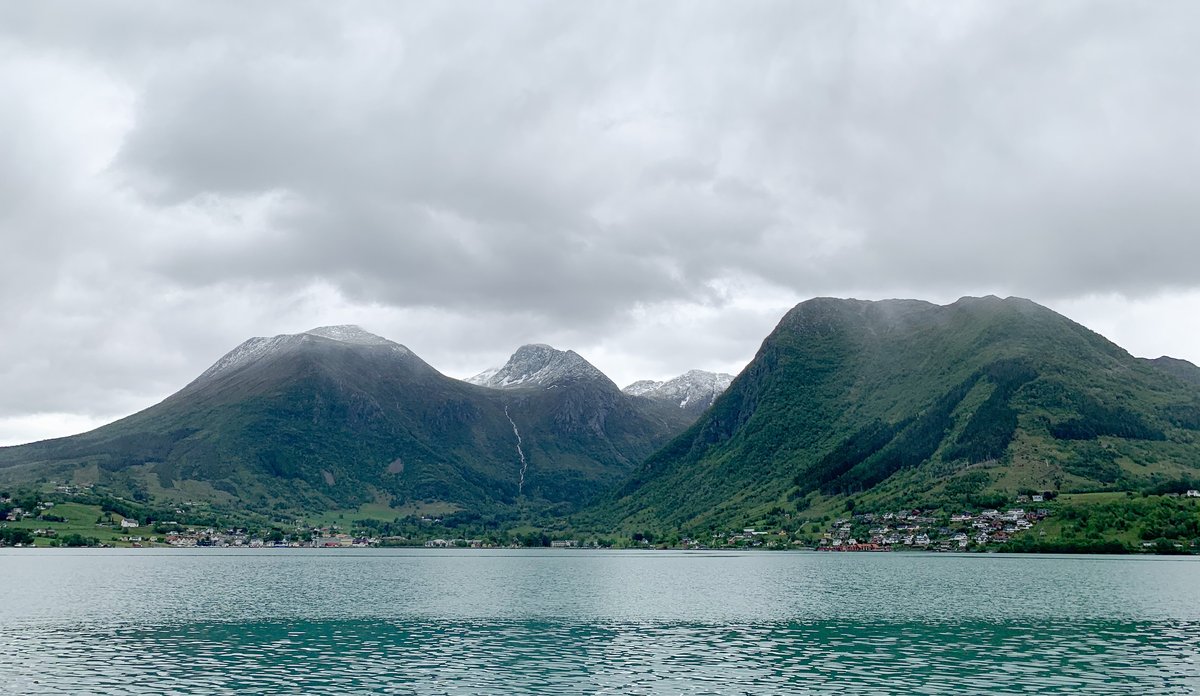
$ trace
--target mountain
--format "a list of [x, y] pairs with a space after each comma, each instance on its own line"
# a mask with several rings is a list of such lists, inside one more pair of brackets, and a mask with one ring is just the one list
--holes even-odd
[[597, 518], [610, 527], [700, 530], [752, 521], [772, 513], [819, 517], [842, 512], [854, 502], [865, 507], [947, 507], [986, 504], [1022, 490], [1081, 491], [1128, 490], [1163, 481], [1195, 478], [1200, 470], [1200, 393], [1155, 365], [1137, 359], [1104, 338], [1042, 306], [1021, 298], [964, 298], [945, 307], [914, 300], [864, 301], [820, 298], [801, 303], [787, 313], [748, 366], [697, 422], [652, 457], [597, 511]]
[[[394, 505], [428, 503], [479, 510], [522, 504], [575, 507], [617, 484], [632, 468], [687, 424], [661, 416], [642, 402], [625, 396], [605, 377], [576, 354], [538, 346], [521, 348], [500, 380], [505, 388], [482, 387], [444, 376], [404, 346], [351, 326], [332, 326], [294, 334], [250, 339], [229, 352], [187, 386], [157, 405], [89, 433], [0, 450], [0, 481], [54, 480], [97, 484], [121, 494], [156, 500], [211, 499], [259, 510], [323, 510], [376, 502]], [[534, 354], [548, 358], [539, 369], [522, 372]]]
[[716, 398], [727, 389], [733, 379], [733, 375], [696, 370], [692, 370], [668, 381], [640, 380], [629, 385], [622, 390], [627, 395], [647, 398], [664, 404], [673, 409], [679, 409], [696, 419], [715, 402]]

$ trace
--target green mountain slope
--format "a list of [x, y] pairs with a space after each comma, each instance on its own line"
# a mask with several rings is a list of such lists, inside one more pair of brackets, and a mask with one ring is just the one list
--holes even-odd
[[1155, 367], [1183, 381], [1196, 386], [1200, 386], [1200, 368], [1189, 361], [1165, 356], [1153, 359], [1142, 359], [1142, 361]]
[[434, 503], [478, 510], [521, 504], [572, 509], [614, 486], [638, 463], [684, 426], [664, 420], [624, 395], [606, 378], [563, 380], [536, 388], [507, 391], [481, 387], [443, 376], [404, 347], [352, 327], [327, 327], [302, 334], [248, 340], [179, 392], [147, 410], [83, 435], [0, 449], [0, 482], [19, 483], [40, 480], [98, 484], [119, 494], [154, 500], [214, 499], [257, 511], [351, 507], [366, 503]]
[[912, 300], [873, 302], [820, 298], [800, 304], [785, 316], [751, 363], [701, 419], [646, 462], [596, 515], [603, 524], [637, 528], [713, 528], [751, 521], [768, 509], [801, 511], [839, 506], [848, 498], [873, 505], [931, 507], [977, 503], [1025, 489], [1076, 491], [1117, 489], [1196, 475], [1200, 467], [1200, 393], [1155, 366], [1136, 359], [1099, 335], [1029, 300], [968, 297], [945, 307]]

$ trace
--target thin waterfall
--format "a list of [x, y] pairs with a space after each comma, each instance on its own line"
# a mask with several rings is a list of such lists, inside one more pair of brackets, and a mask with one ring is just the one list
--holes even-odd
[[518, 497], [522, 495], [527, 467], [527, 461], [523, 452], [521, 436], [516, 424], [509, 414], [507, 404], [504, 409], [505, 416], [509, 420], [516, 438], [516, 447], [521, 463], [518, 486]]

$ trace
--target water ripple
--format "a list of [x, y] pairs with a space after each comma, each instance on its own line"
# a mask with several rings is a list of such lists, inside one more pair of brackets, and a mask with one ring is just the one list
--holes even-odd
[[158, 628], [72, 631], [34, 630], [0, 640], [6, 659], [0, 670], [0, 684], [6, 693], [308, 694], [313, 693], [430, 694], [554, 693], [559, 694], [843, 693], [985, 694], [1022, 692], [1112, 694], [1149, 693], [1194, 693], [1200, 681], [1200, 626], [1195, 623], [955, 624], [821, 622], [740, 625], [632, 623], [357, 621], [219, 623], [187, 624]]

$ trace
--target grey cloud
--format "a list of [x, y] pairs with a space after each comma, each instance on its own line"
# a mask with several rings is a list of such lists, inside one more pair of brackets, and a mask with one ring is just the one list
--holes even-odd
[[[679, 360], [754, 351], [762, 321], [723, 289], [731, 278], [777, 289], [779, 299], [831, 294], [938, 296], [990, 291], [1066, 300], [1095, 293], [1140, 297], [1200, 287], [1200, 205], [1191, 181], [1200, 153], [1200, 93], [1192, 87], [1200, 62], [1193, 35], [1200, 10], [1188, 3], [707, 3], [296, 3], [284, 14], [273, 3], [217, 2], [178, 4], [111, 1], [84, 5], [44, 2], [0, 6], [0, 84], [21, 108], [0, 111], [0, 323], [34, 338], [1, 346], [0, 413], [70, 408], [114, 412], [112, 392], [135, 382], [138, 394], [155, 394], [248, 334], [309, 328], [313, 287], [327, 288], [345, 308], [397, 311], [384, 334], [440, 356], [463, 369], [530, 339], [632, 356], [660, 351]], [[637, 307], [712, 312], [703, 341], [652, 336]], [[146, 365], [110, 337], [118, 325], [167, 357]], [[86, 389], [37, 389], [55, 378], [50, 363]], [[669, 376], [669, 359], [636, 363]], [[470, 349], [453, 341], [482, 335]]]
[[[1197, 144], [1191, 125], [1200, 107], [1188, 86], [1196, 61], [1176, 7], [1131, 11], [1124, 5], [1018, 6], [1000, 12], [983, 5], [945, 20], [896, 6], [759, 6], [747, 17], [722, 16], [719, 6], [658, 6], [638, 23], [632, 6], [567, 14], [528, 4], [511, 13], [457, 11], [415, 22], [404, 13], [380, 18], [367, 63], [348, 23], [304, 49], [285, 43], [262, 53], [233, 40], [234, 48], [195, 58], [151, 81], [118, 165], [177, 200], [203, 194], [251, 194], [283, 189], [311, 203], [311, 213], [278, 220], [293, 248], [342, 250], [319, 256], [329, 273], [293, 255], [261, 253], [245, 273], [326, 274], [356, 293], [369, 286], [391, 302], [468, 304], [504, 298], [563, 317], [595, 318], [638, 299], [705, 299], [693, 290], [733, 269], [789, 286], [844, 283], [934, 290], [982, 280], [1013, 291], [1056, 296], [1111, 289], [1135, 293], [1198, 282], [1200, 273], [1179, 248], [1200, 216], [1184, 187]], [[216, 251], [198, 270], [222, 279], [241, 265]], [[856, 242], [816, 253], [836, 233]]]
[[[903, 6], [761, 3], [744, 13], [708, 4], [574, 8], [526, 3], [503, 10], [455, 5], [441, 11], [379, 4], [310, 11], [308, 21], [263, 22], [264, 8], [223, 5], [174, 51], [153, 42], [155, 23], [132, 39], [156, 46], [164, 66], [142, 82], [137, 119], [115, 164], [149, 200], [166, 206], [203, 195], [254, 195], [286, 190], [306, 206], [274, 221], [279, 229], [260, 242], [166, 260], [164, 273], [205, 283], [249, 277], [325, 277], [357, 295], [377, 293], [387, 302], [531, 305], [562, 318], [594, 319], [640, 299], [706, 299], [694, 289], [731, 271], [754, 274], [793, 288], [816, 284], [940, 289], [982, 279], [1004, 289], [1057, 296], [1101, 289], [1138, 293], [1200, 281], [1177, 247], [1199, 215], [1183, 188], [1197, 145], [1190, 126], [1200, 107], [1188, 86], [1196, 61], [1177, 5], [1132, 9], [1122, 4]], [[611, 295], [603, 302], [590, 301], [601, 288]], [[826, 247], [837, 234], [852, 242]]]

